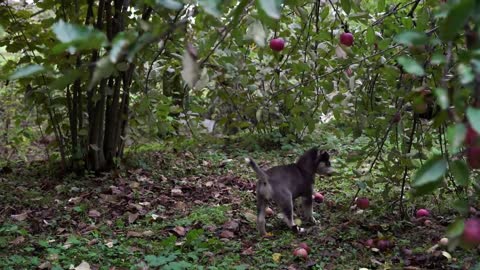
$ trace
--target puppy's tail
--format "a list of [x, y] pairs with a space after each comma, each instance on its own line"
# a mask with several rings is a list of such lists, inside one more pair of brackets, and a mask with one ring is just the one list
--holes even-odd
[[253, 159], [249, 158], [245, 158], [245, 162], [253, 168], [253, 169], [256, 173], [259, 179], [260, 184], [261, 183], [268, 184], [268, 178], [269, 178], [266, 172], [260, 168], [258, 166]]

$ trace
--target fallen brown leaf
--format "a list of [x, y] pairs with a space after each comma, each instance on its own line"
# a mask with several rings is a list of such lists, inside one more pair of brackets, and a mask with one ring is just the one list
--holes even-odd
[[44, 262], [37, 266], [39, 270], [40, 269], [50, 269], [51, 267], [51, 263], [49, 261], [45, 261], [47, 262]]
[[93, 209], [89, 211], [88, 214], [89, 217], [97, 218], [101, 216], [100, 212], [94, 209]]
[[25, 221], [23, 220], [27, 219], [28, 215], [28, 212], [24, 212], [24, 213], [13, 215], [11, 215], [11, 218], [17, 221]]
[[100, 241], [97, 239], [93, 239], [91, 240], [86, 244], [89, 246], [91, 246], [96, 244]]
[[74, 270], [89, 270], [91, 269], [89, 264], [87, 262], [83, 261], [80, 264], [74, 268]]
[[233, 231], [235, 231], [233, 232], [238, 231], [239, 227], [239, 223], [236, 221], [234, 220], [230, 220], [232, 221], [227, 221], [224, 225], [223, 223], [223, 228], [227, 230]]
[[220, 237], [223, 238], [234, 238], [234, 233], [231, 231], [227, 230], [223, 230], [220, 234]]
[[128, 221], [130, 224], [136, 221], [139, 215], [138, 213], [130, 213], [129, 211], [128, 216]]
[[130, 231], [127, 232], [127, 237], [141, 237], [142, 235], [140, 232]]
[[11, 241], [10, 240], [10, 244], [14, 245], [18, 245], [24, 242], [25, 240], [26, 239], [22, 236], [18, 236], [18, 237]]
[[172, 196], [176, 196], [178, 197], [183, 196], [183, 193], [181, 189], [177, 187], [176, 187], [171, 190], [171, 194]]
[[186, 233], [186, 229], [184, 227], [180, 226], [177, 226], [171, 230], [176, 233], [179, 236], [184, 236]]
[[242, 255], [251, 255], [255, 252], [253, 252], [253, 247], [250, 247], [242, 251]]
[[149, 237], [154, 235], [154, 232], [150, 230], [146, 230], [148, 231], [145, 231], [141, 234], [144, 236]]

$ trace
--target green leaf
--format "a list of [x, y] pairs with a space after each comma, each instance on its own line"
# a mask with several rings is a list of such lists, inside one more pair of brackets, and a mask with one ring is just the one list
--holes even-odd
[[322, 21], [326, 19], [328, 16], [330, 12], [330, 8], [328, 6], [324, 6], [322, 9], [320, 16], [322, 20]]
[[473, 73], [473, 69], [469, 64], [468, 66], [462, 63], [460, 63], [457, 69], [460, 76], [460, 79], [461, 83], [465, 85], [470, 83], [474, 80], [475, 76], [474, 71]]
[[434, 94], [436, 95], [439, 106], [444, 110], [445, 110], [448, 108], [449, 104], [449, 100], [447, 90], [443, 88], [437, 88], [434, 90]]
[[261, 9], [265, 11], [266, 14], [272, 18], [277, 19], [278, 19], [280, 18], [280, 14], [281, 6], [283, 2], [283, 0], [259, 0], [260, 5]]
[[128, 39], [124, 38], [124, 36], [122, 32], [121, 34], [117, 35], [112, 43], [112, 47], [109, 54], [110, 61], [113, 63], [117, 63], [123, 55], [124, 52], [130, 43]]
[[6, 33], [2, 25], [0, 25], [0, 40], [2, 40], [6, 35]]
[[441, 182], [442, 178], [446, 172], [447, 166], [447, 162], [440, 156], [435, 156], [428, 160], [417, 172], [413, 180], [412, 187], [420, 187], [429, 184]]
[[373, 27], [369, 27], [367, 30], [366, 35], [366, 39], [368, 44], [374, 44], [376, 38], [375, 37], [375, 33], [373, 29]]
[[52, 89], [64, 89], [70, 84], [80, 77], [82, 73], [78, 70], [70, 70], [68, 71], [63, 71], [63, 74], [50, 83], [49, 86]]
[[464, 187], [468, 186], [469, 182], [469, 169], [465, 161], [463, 160], [456, 160], [452, 162], [450, 167], [452, 175], [453, 175], [456, 183], [460, 186], [464, 186]]
[[406, 72], [417, 76], [424, 76], [425, 74], [423, 67], [417, 63], [414, 59], [404, 56], [402, 56], [397, 59], [398, 62], [403, 68]]
[[457, 153], [464, 140], [466, 133], [466, 128], [464, 124], [462, 123], [458, 123], [456, 124], [448, 127], [447, 133], [447, 137], [449, 144], [449, 149], [451, 153]]
[[377, 4], [377, 11], [379, 12], [383, 12], [385, 9], [385, 0], [379, 0]]
[[363, 181], [355, 181], [355, 183], [359, 189], [366, 189], [367, 187], [366, 183]]
[[457, 219], [454, 223], [450, 224], [447, 228], [446, 235], [448, 238], [452, 238], [460, 236], [463, 232], [464, 228], [464, 219]]
[[341, 4], [342, 8], [345, 12], [347, 14], [349, 14], [351, 10], [351, 0], [341, 0]]
[[469, 205], [468, 200], [464, 199], [458, 199], [453, 202], [453, 208], [458, 211], [461, 215], [465, 215], [468, 214], [469, 210]]
[[154, 2], [158, 5], [164, 6], [164, 7], [169, 9], [178, 10], [182, 8], [183, 6], [183, 4], [177, 1], [173, 0], [157, 0]]
[[220, 17], [221, 15], [220, 11], [218, 9], [218, 4], [222, 1], [220, 0], [198, 0], [199, 5], [209, 14], [215, 17]]
[[437, 53], [436, 53], [432, 56], [431, 63], [433, 65], [438, 65], [442, 64], [446, 62], [446, 58], [443, 54]]
[[264, 47], [265, 45], [266, 33], [264, 28], [261, 22], [257, 20], [256, 20], [247, 27], [247, 31], [245, 37], [246, 40], [252, 39], [255, 43], [261, 47]]
[[45, 70], [45, 69], [43, 66], [35, 64], [31, 65], [30, 65], [19, 68], [16, 69], [14, 73], [9, 76], [10, 81], [11, 80], [15, 80], [18, 79], [32, 76], [41, 72]]
[[148, 266], [153, 267], [157, 267], [162, 266], [175, 260], [177, 256], [174, 254], [167, 256], [160, 256], [148, 255], [144, 257], [144, 259]]
[[472, 108], [474, 107], [469, 107], [468, 109], [467, 107], [466, 114], [467, 118], [473, 129], [478, 133], [480, 133], [480, 109]]
[[54, 53], [62, 51], [68, 49], [71, 54], [75, 53], [77, 49], [80, 50], [94, 49], [98, 49], [107, 44], [107, 39], [104, 33], [92, 27], [80, 26], [72, 24], [67, 23], [61, 20], [52, 26], [52, 29], [55, 34], [57, 38], [62, 44], [56, 46], [53, 50]]
[[94, 70], [91, 81], [90, 81], [88, 89], [92, 89], [100, 80], [109, 76], [115, 71], [115, 67], [108, 57], [104, 57], [97, 61], [95, 70]]
[[453, 40], [467, 22], [470, 16], [474, 10], [475, 4], [475, 0], [464, 0], [460, 1], [457, 1], [455, 5], [451, 9], [448, 13], [447, 17], [441, 22], [439, 30], [440, 38], [445, 41]]
[[428, 38], [425, 33], [414, 31], [407, 31], [399, 34], [394, 38], [394, 41], [400, 44], [402, 44], [408, 46], [414, 46], [423, 45], [427, 43], [428, 42]]

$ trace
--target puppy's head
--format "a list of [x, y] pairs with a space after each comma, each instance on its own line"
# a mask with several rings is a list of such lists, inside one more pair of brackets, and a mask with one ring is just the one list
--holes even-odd
[[334, 174], [334, 170], [331, 166], [330, 160], [330, 156], [328, 152], [323, 150], [318, 150], [317, 157], [317, 164], [318, 164], [317, 168], [316, 173], [322, 176], [330, 176]]
[[319, 148], [314, 147], [307, 151], [301, 156], [297, 162], [297, 165], [305, 171], [313, 174], [316, 173], [322, 175], [331, 176], [335, 171], [331, 168], [330, 157], [329, 152], [322, 150], [317, 149]]

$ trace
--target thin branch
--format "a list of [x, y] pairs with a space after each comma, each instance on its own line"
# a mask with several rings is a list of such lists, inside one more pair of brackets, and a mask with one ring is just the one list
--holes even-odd
[[[405, 190], [406, 178], [408, 174], [408, 169], [407, 165], [405, 165], [404, 170], [404, 174], [403, 174], [401, 190], [400, 201], [400, 209], [401, 217], [403, 218], [405, 214], [403, 203], [403, 198]], [[409, 138], [409, 140], [407, 148], [407, 153], [408, 155], [411, 151], [411, 150], [413, 143], [415, 131], [417, 125], [418, 117], [414, 116], [412, 128]]]
[[332, 2], [331, 0], [328, 0], [330, 4], [334, 10], [335, 14], [336, 12], [336, 18], [337, 16], [340, 22], [342, 26], [343, 24], [344, 26], [344, 23], [340, 15], [340, 14], [335, 6]]
[[[148, 69], [145, 81], [144, 93], [147, 94], [148, 92], [148, 84], [151, 72], [154, 64], [160, 56], [165, 50], [167, 41], [169, 40], [170, 34], [168, 34], [163, 41], [164, 41], [163, 45], [154, 57], [150, 64], [149, 69]], [[175, 23], [177, 21], [182, 10], [179, 10], [174, 18], [171, 23]]]
[[420, 2], [422, 0], [416, 0], [416, 1], [413, 6], [409, 12], [407, 16], [411, 17], [412, 19], [414, 16], [413, 17], [415, 10]]

